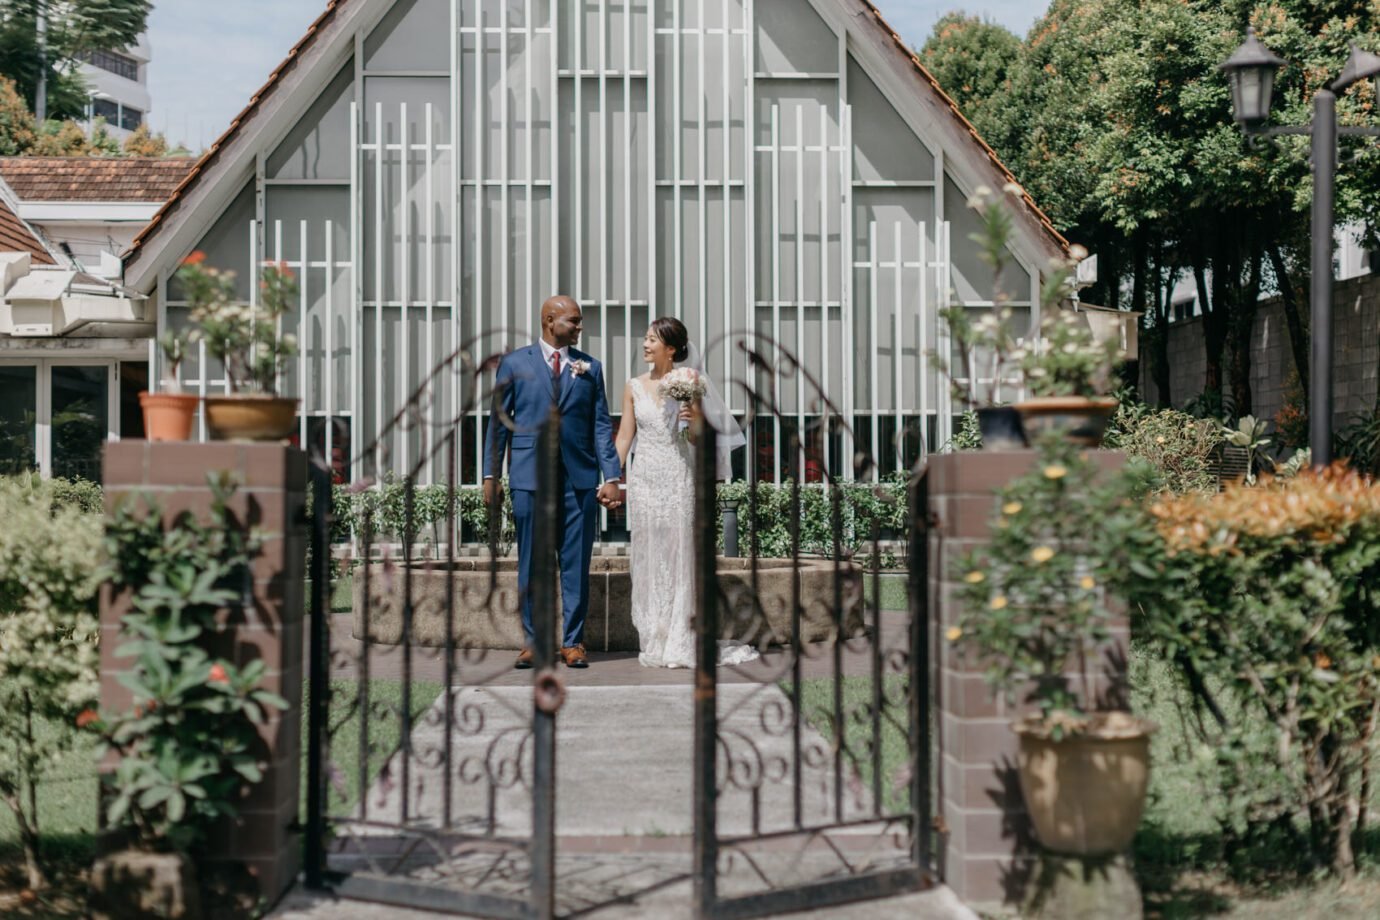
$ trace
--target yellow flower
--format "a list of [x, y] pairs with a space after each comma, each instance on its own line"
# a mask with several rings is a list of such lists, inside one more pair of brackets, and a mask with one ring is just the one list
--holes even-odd
[[984, 574], [980, 571], [971, 571], [964, 576], [964, 581], [970, 584], [977, 584], [982, 582], [985, 578]]
[[946, 638], [951, 642], [956, 641], [963, 636], [963, 630], [957, 626], [951, 626], [946, 632]]
[[1091, 590], [1095, 587], [1096, 583], [1092, 576], [1085, 575], [1081, 578], [1079, 583], [1081, 588], [1085, 590]]
[[998, 595], [991, 600], [989, 605], [991, 609], [996, 610], [1004, 609], [1008, 604], [1007, 598], [1002, 595]]
[[1157, 436], [1155, 439], [1155, 443], [1162, 444], [1166, 442], [1166, 438], [1163, 436]]
[[1055, 555], [1055, 550], [1047, 546], [1040, 546], [1031, 551], [1031, 556], [1032, 560], [1037, 563], [1045, 563]]
[[1044, 468], [1043, 473], [1046, 478], [1053, 480], [1057, 480], [1063, 478], [1068, 472], [1064, 466], [1057, 464], [1052, 464]]
[[1013, 515], [1019, 512], [1023, 507], [1021, 502], [1017, 501], [1013, 501], [1007, 503], [1002, 506], [1002, 514]]

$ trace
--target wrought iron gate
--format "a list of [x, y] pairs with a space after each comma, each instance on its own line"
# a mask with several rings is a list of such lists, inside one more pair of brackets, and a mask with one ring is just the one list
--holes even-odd
[[[458, 506], [459, 417], [432, 430], [425, 400], [464, 352], [458, 352], [442, 364], [385, 431], [413, 442], [408, 475], [400, 483], [366, 491], [374, 497], [354, 521], [344, 522], [332, 502], [331, 468], [322, 455], [313, 456], [313, 516], [305, 872], [307, 886], [365, 900], [491, 917], [549, 918], [555, 910], [555, 729], [565, 689], [555, 671], [556, 582], [552, 566], [533, 566], [533, 669], [513, 671], [515, 651], [491, 651], [495, 633], [518, 624], [517, 572], [498, 550], [498, 516], [490, 514], [488, 558], [459, 559], [457, 544], [466, 523]], [[537, 512], [554, 519], [558, 497], [559, 416], [553, 413], [539, 434]], [[344, 566], [351, 582], [351, 617], [331, 616], [332, 567]], [[553, 559], [558, 539], [550, 527], [536, 527], [532, 558]], [[354, 534], [353, 552], [331, 558], [332, 535], [341, 536], [347, 522]], [[430, 544], [419, 543], [427, 519], [437, 527]], [[431, 486], [418, 485], [424, 469], [433, 470]], [[359, 456], [377, 457], [374, 445]]]
[[[802, 485], [799, 474], [788, 483], [789, 561], [764, 559], [758, 534], [759, 492], [751, 469], [745, 516], [749, 527], [744, 578], [724, 577], [716, 546], [720, 515], [716, 484], [716, 431], [701, 421], [696, 445], [696, 582], [698, 651], [695, 695], [694, 892], [697, 916], [709, 918], [761, 916], [918, 890], [931, 884], [929, 627], [926, 607], [927, 521], [924, 472], [913, 473], [887, 496], [832, 474], [826, 457], [804, 458], [802, 444], [829, 444], [799, 428], [787, 444], [792, 471], [818, 470], [819, 484]], [[843, 424], [807, 370], [783, 349], [759, 336], [743, 347], [752, 380], [737, 383], [759, 415], [778, 412], [774, 381], [795, 376], [818, 395], [815, 414], [826, 436]], [[908, 613], [882, 611], [881, 516], [885, 511], [907, 531], [910, 565]], [[719, 664], [724, 641], [748, 641], [764, 648], [762, 660], [733, 668]], [[858, 480], [869, 479], [872, 463], [861, 453], [854, 462]], [[864, 567], [847, 558], [849, 545], [869, 550]], [[827, 538], [818, 533], [821, 505], [828, 519]]]

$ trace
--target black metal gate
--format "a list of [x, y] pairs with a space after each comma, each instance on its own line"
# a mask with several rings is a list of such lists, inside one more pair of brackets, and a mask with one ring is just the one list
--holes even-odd
[[[751, 917], [916, 891], [931, 884], [929, 627], [926, 600], [927, 528], [924, 474], [918, 471], [884, 495], [830, 475], [827, 458], [802, 456], [802, 444], [830, 442], [798, 428], [789, 438], [790, 470], [820, 469], [819, 484], [802, 485], [798, 474], [788, 484], [789, 560], [764, 559], [758, 537], [759, 493], [750, 463], [747, 507], [737, 509], [750, 528], [743, 577], [724, 577], [716, 546], [720, 516], [716, 485], [716, 431], [701, 422], [696, 443], [696, 553], [698, 660], [695, 691], [694, 896], [698, 917]], [[744, 350], [759, 385], [738, 382], [759, 419], [780, 413], [771, 379], [800, 375], [816, 394], [821, 392], [807, 371], [784, 350], [758, 337]], [[905, 522], [910, 551], [908, 611], [883, 611], [881, 564], [882, 515]], [[764, 647], [763, 659], [737, 668], [719, 665], [725, 639], [747, 641]], [[842, 432], [842, 422], [822, 393], [814, 408], [820, 433]], [[857, 480], [869, 478], [871, 461], [860, 455], [853, 465]], [[850, 545], [870, 551], [863, 566], [848, 558]], [[828, 514], [827, 537], [820, 539], [820, 513]], [[814, 520], [814, 535], [807, 541], [802, 532]]]
[[[379, 496], [352, 522], [353, 552], [332, 559], [332, 536], [340, 537], [330, 468], [319, 454], [312, 463], [314, 524], [310, 568], [311, 600], [305, 862], [305, 883], [345, 897], [488, 917], [549, 918], [555, 910], [555, 729], [565, 690], [555, 670], [556, 583], [552, 566], [533, 566], [533, 669], [514, 672], [515, 650], [490, 651], [494, 633], [518, 622], [517, 572], [498, 552], [498, 519], [490, 514], [488, 558], [458, 559], [458, 434], [464, 411], [442, 428], [433, 446], [417, 422], [430, 389], [424, 386], [386, 430], [412, 439], [418, 458], [400, 484], [368, 491]], [[554, 414], [539, 434], [537, 512], [553, 520], [558, 499], [559, 416]], [[331, 615], [332, 568], [345, 568], [352, 598], [350, 616]], [[423, 513], [444, 526], [445, 539], [419, 549], [418, 538]], [[537, 527], [533, 559], [552, 559], [556, 549], [553, 529]], [[445, 379], [460, 352], [432, 376]], [[423, 469], [431, 469], [431, 484], [421, 485]], [[437, 498], [445, 502], [444, 515], [437, 521]], [[359, 456], [378, 460], [373, 445]]]

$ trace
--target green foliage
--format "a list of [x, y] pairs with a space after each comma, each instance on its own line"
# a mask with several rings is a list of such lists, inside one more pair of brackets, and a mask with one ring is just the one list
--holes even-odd
[[[335, 521], [332, 534], [332, 542], [343, 542], [352, 538], [363, 542], [366, 524], [370, 530], [370, 542], [388, 539], [403, 541], [407, 528], [406, 483], [390, 473], [373, 488], [358, 489], [342, 485], [335, 486], [333, 492]], [[476, 487], [461, 487], [451, 493], [454, 518], [463, 542], [467, 536], [471, 542], [494, 542], [498, 555], [503, 556], [511, 552], [516, 536], [512, 513], [511, 493], [505, 478], [503, 510], [495, 533], [489, 534], [490, 514], [481, 489]], [[445, 541], [444, 528], [451, 502], [447, 501], [449, 489], [445, 484], [414, 486], [411, 532], [406, 542], [413, 544], [420, 542], [436, 546]]]
[[[874, 521], [880, 539], [907, 540], [909, 536], [908, 479], [904, 473], [892, 473], [880, 483], [839, 483], [828, 488], [814, 483], [800, 486], [797, 515], [794, 483], [787, 479], [780, 484], [757, 483], [754, 508], [749, 484], [744, 481], [721, 483], [717, 497], [721, 511], [727, 501], [737, 503], [739, 552], [746, 556], [755, 551], [759, 557], [777, 558], [791, 557], [793, 548], [792, 527], [796, 526], [800, 554], [833, 557], [836, 513], [838, 525], [840, 556], [869, 564]], [[898, 560], [885, 554], [880, 561], [884, 567], [893, 567]], [[722, 549], [722, 532], [716, 544]]]
[[1340, 459], [1347, 459], [1353, 468], [1374, 475], [1380, 475], [1380, 409], [1357, 415], [1347, 425], [1337, 432], [1334, 438], [1334, 455]]
[[13, 156], [23, 154], [31, 148], [35, 140], [35, 128], [33, 115], [20, 95], [13, 80], [0, 75], [0, 156]]
[[275, 394], [278, 379], [288, 358], [298, 353], [296, 337], [290, 333], [278, 334], [281, 319], [297, 300], [298, 285], [295, 276], [285, 264], [271, 265], [263, 269], [258, 280], [259, 292], [257, 303], [243, 303], [236, 298], [235, 272], [204, 266], [205, 254], [198, 251], [188, 256], [175, 276], [184, 287], [194, 328], [190, 334], [191, 341], [205, 341], [208, 355], [223, 363], [232, 393], [249, 392]]
[[0, 75], [14, 79], [31, 112], [36, 110], [35, 97], [40, 58], [36, 15], [41, 7], [47, 15], [43, 57], [47, 60], [47, 99], [49, 116], [56, 118], [79, 118], [83, 114], [90, 95], [77, 66], [84, 56], [94, 51], [116, 51], [134, 45], [146, 27], [153, 0], [82, 0], [76, 3], [56, 3], [51, 0], [0, 0]]
[[1127, 487], [1121, 480], [1098, 486], [1095, 465], [1071, 443], [1055, 437], [1041, 442], [1036, 467], [999, 491], [999, 508], [988, 545], [959, 559], [954, 569], [964, 613], [946, 637], [974, 653], [988, 683], [1011, 699], [1027, 686], [1054, 738], [1078, 727], [1085, 715], [1077, 694], [1064, 676], [1066, 666], [1107, 638], [1110, 618], [1096, 575], [1096, 550], [1103, 539], [1102, 518], [1121, 500]]
[[132, 710], [106, 714], [101, 735], [122, 758], [109, 778], [112, 794], [105, 816], [110, 825], [130, 827], [146, 846], [184, 851], [200, 842], [214, 819], [233, 815], [243, 790], [263, 777], [258, 730], [272, 709], [287, 708], [284, 698], [260, 688], [267, 664], [260, 659], [239, 667], [211, 655], [207, 649], [221, 630], [217, 612], [247, 603], [252, 591], [251, 561], [259, 552], [262, 536], [242, 528], [228, 506], [236, 488], [226, 473], [208, 475], [214, 499], [206, 523], [186, 513], [168, 524], [152, 499], [121, 501], [107, 527], [108, 577], [115, 589], [130, 593], [132, 610], [122, 619], [122, 640], [115, 655], [134, 660], [119, 680], [132, 692]]
[[932, 33], [918, 53], [920, 60], [968, 119], [976, 119], [1008, 79], [1008, 72], [1020, 52], [1021, 40], [1002, 25], [960, 11], [948, 12], [938, 20]]
[[949, 441], [940, 451], [952, 451], [975, 450], [982, 448], [982, 439], [979, 419], [976, 411], [969, 409], [960, 416], [958, 428]]
[[[1126, 505], [1108, 517], [1102, 539], [1104, 579], [1129, 601], [1137, 615], [1132, 627], [1155, 654], [1170, 663], [1204, 718], [1197, 724], [1233, 805], [1227, 831], [1239, 839], [1285, 830], [1296, 856], [1346, 876], [1355, 868], [1351, 845], [1373, 757], [1377, 713], [1380, 709], [1380, 595], [1373, 589], [1380, 575], [1380, 487], [1341, 466], [1249, 487], [1234, 484], [1218, 495], [1189, 494], [1142, 507]], [[1308, 833], [1293, 834], [1294, 822], [1301, 820]]]
[[1213, 468], [1214, 456], [1221, 443], [1220, 426], [1211, 421], [1200, 419], [1172, 409], [1156, 410], [1132, 400], [1125, 400], [1120, 403], [1102, 442], [1106, 448], [1124, 452], [1129, 459], [1144, 461], [1154, 472], [1152, 491], [1174, 494], [1217, 491], [1217, 480]]
[[[97, 691], [98, 633], [95, 600], [99, 584], [100, 518], [83, 510], [52, 485], [27, 476], [0, 479], [0, 621], [0, 796], [19, 824], [32, 886], [43, 885], [37, 859], [39, 816], [30, 809], [30, 794], [48, 769], [74, 742], [76, 716], [94, 701]], [[36, 719], [62, 726], [57, 732], [35, 732]]]
[[1034, 396], [1069, 396], [1092, 397], [1106, 395], [1113, 387], [1113, 372], [1121, 362], [1120, 345], [1113, 339], [1097, 341], [1084, 315], [1066, 311], [1051, 311], [1042, 318], [1039, 338], [1024, 349], [1021, 365], [1026, 384]]

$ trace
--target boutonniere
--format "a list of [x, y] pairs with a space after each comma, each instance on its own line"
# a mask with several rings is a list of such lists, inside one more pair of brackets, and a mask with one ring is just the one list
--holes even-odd
[[576, 359], [569, 363], [572, 376], [576, 377], [581, 376], [587, 372], [591, 366], [588, 361]]

